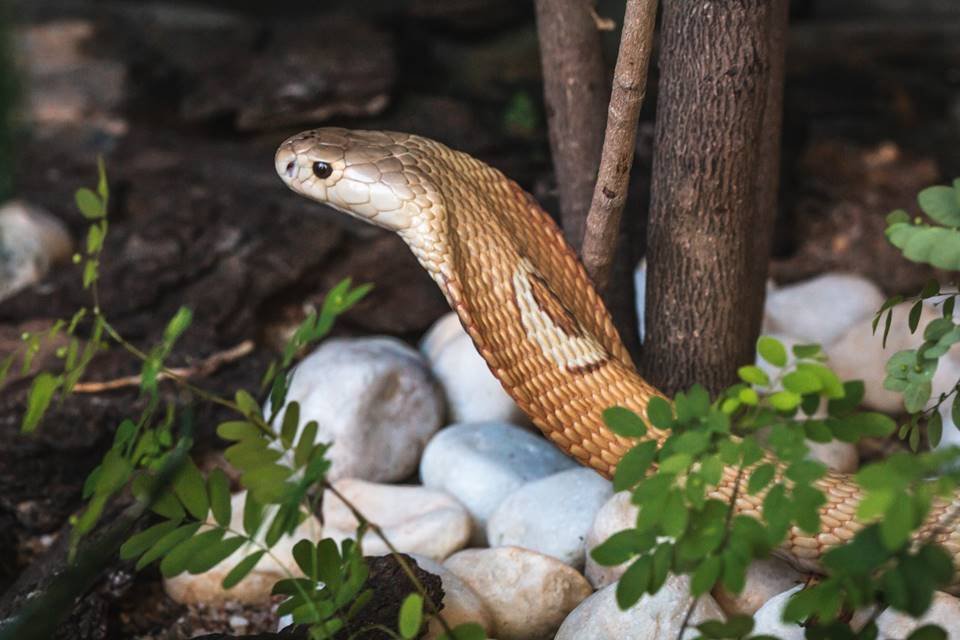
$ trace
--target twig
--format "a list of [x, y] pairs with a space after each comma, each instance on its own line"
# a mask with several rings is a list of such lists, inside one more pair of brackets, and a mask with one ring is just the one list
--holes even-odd
[[370, 531], [376, 534], [383, 542], [416, 589], [423, 598], [430, 612], [439, 622], [442, 628], [449, 638], [453, 638], [453, 630], [440, 612], [440, 607], [430, 598], [429, 594], [398, 549], [388, 539], [380, 526], [366, 518], [353, 503], [349, 500], [330, 483], [324, 480], [323, 485], [324, 489], [328, 490], [344, 504], [359, 523], [368, 525]]
[[598, 176], [594, 189], [591, 206], [586, 221], [582, 254], [583, 261], [597, 289], [602, 293], [608, 285], [621, 218], [625, 203], [630, 172], [633, 161], [639, 115], [645, 94], [657, 6], [657, 0], [628, 0], [625, 11], [623, 28], [615, 71]]
[[[255, 346], [252, 340], [246, 340], [228, 349], [216, 353], [190, 367], [172, 368], [162, 370], [157, 374], [157, 379], [185, 379], [210, 375], [222, 366], [243, 358], [252, 352]], [[78, 393], [97, 393], [129, 387], [140, 386], [142, 379], [141, 375], [133, 375], [105, 381], [82, 382], [75, 385], [73, 390]]]

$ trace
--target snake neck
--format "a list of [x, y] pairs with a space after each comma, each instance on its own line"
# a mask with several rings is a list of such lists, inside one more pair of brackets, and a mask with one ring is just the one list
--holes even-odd
[[606, 429], [600, 414], [608, 407], [619, 404], [645, 414], [647, 401], [658, 393], [638, 375], [608, 313], [571, 248], [565, 242], [557, 226], [528, 193], [498, 171], [468, 156], [445, 149], [437, 156], [444, 164], [431, 181], [437, 206], [425, 211], [415, 225], [400, 233], [422, 265], [436, 281], [491, 370], [520, 407], [551, 440], [577, 459], [609, 477], [630, 443]]

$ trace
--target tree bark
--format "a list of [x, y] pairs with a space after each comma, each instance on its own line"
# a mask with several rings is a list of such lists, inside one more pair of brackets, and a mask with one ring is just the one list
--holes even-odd
[[749, 311], [750, 317], [761, 323], [766, 293], [766, 283], [775, 223], [777, 216], [780, 179], [780, 161], [782, 132], [786, 42], [789, 10], [789, 0], [772, 0], [768, 33], [769, 51], [769, 67], [760, 143], [757, 194], [758, 201], [756, 231], [755, 267], [752, 271], [753, 285], [760, 291]]
[[558, 186], [562, 227], [568, 243], [579, 253], [600, 160], [608, 95], [607, 73], [602, 54], [600, 35], [592, 13], [590, 0], [535, 0], [544, 87], [544, 94], [553, 162]]
[[650, 380], [669, 394], [698, 382], [715, 392], [736, 380], [736, 367], [752, 361], [761, 318], [754, 312], [763, 296], [763, 282], [752, 274], [755, 269], [766, 269], [766, 257], [757, 256], [763, 245], [755, 238], [770, 231], [772, 211], [760, 211], [758, 199], [762, 137], [775, 134], [763, 129], [770, 68], [770, 25], [773, 0], [703, 0], [694, 4], [681, 0], [664, 0], [661, 27], [660, 76], [647, 255], [649, 265], [646, 306], [647, 339], [644, 346], [644, 372]]
[[586, 224], [582, 254], [584, 265], [598, 290], [604, 292], [608, 286], [618, 238], [621, 230], [620, 222], [627, 196], [630, 173], [635, 151], [638, 120], [645, 95], [648, 67], [653, 45], [653, 37], [657, 0], [627, 0], [607, 119], [599, 171]]

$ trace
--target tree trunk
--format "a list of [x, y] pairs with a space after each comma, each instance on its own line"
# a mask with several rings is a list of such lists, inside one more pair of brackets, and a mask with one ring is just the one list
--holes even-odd
[[770, 67], [770, 31], [773, 0], [703, 0], [694, 4], [681, 0], [665, 0], [662, 5], [660, 76], [647, 255], [649, 266], [645, 317], [648, 328], [644, 348], [644, 372], [651, 381], [669, 394], [698, 382], [715, 392], [736, 380], [736, 367], [752, 361], [761, 318], [755, 311], [763, 295], [763, 280], [754, 276], [754, 270], [766, 268], [766, 257], [756, 253], [770, 246], [755, 239], [771, 231], [772, 211], [760, 211], [758, 205], [762, 137], [780, 134], [763, 129]]
[[757, 188], [758, 206], [757, 210], [755, 259], [752, 277], [757, 281], [752, 284], [761, 291], [749, 311], [751, 317], [762, 319], [769, 262], [775, 222], [777, 217], [780, 174], [781, 135], [782, 131], [786, 41], [789, 9], [789, 0], [772, 0], [768, 33], [769, 51], [769, 65], [759, 153], [759, 164]]
[[601, 155], [609, 87], [601, 46], [601, 39], [592, 13], [590, 0], [536, 0], [536, 13], [550, 142], [559, 194], [562, 227], [568, 243], [579, 253], [581, 247], [586, 219], [590, 206]]

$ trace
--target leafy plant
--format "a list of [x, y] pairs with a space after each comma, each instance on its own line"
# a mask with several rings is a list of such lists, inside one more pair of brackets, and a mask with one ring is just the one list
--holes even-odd
[[[71, 556], [74, 562], [84, 536], [94, 529], [112, 498], [128, 487], [142, 510], [149, 509], [158, 518], [147, 528], [129, 537], [119, 548], [121, 558], [135, 560], [138, 570], [157, 562], [163, 576], [205, 572], [239, 552], [244, 556], [223, 579], [223, 588], [232, 588], [248, 575], [284, 535], [291, 535], [316, 508], [322, 491], [337, 491], [326, 482], [328, 443], [316, 443], [318, 425], [312, 420], [301, 426], [299, 403], [286, 401], [291, 372], [297, 358], [329, 333], [338, 317], [367, 295], [371, 285], [353, 286], [348, 278], [329, 291], [319, 312], [309, 314], [262, 378], [261, 391], [268, 393], [271, 408], [267, 415], [252, 394], [241, 388], [229, 399], [201, 389], [165, 364], [180, 337], [190, 328], [192, 313], [183, 307], [168, 322], [159, 342], [145, 352], [124, 339], [100, 308], [98, 286], [102, 254], [108, 231], [109, 188], [102, 160], [96, 189], [78, 189], [75, 203], [89, 223], [85, 253], [74, 256], [74, 263], [82, 264], [83, 287], [91, 292], [91, 304], [42, 333], [23, 335], [25, 349], [0, 363], [0, 385], [18, 360], [25, 374], [44, 343], [66, 333], [69, 345], [57, 351], [63, 370], [40, 372], [33, 378], [21, 429], [27, 434], [38, 428], [50, 406], [71, 394], [97, 352], [116, 345], [140, 361], [139, 388], [147, 403], [137, 419], [124, 419], [116, 429], [112, 445], [86, 482], [82, 493], [87, 505], [72, 521]], [[292, 614], [295, 623], [308, 625], [311, 639], [330, 638], [353, 621], [369, 599], [368, 572], [359, 542], [346, 541], [340, 548], [329, 538], [316, 543], [303, 539], [294, 546], [294, 559], [303, 576], [290, 573], [276, 584], [273, 592], [287, 596], [279, 611]], [[161, 380], [171, 380], [196, 398], [228, 408], [236, 417], [217, 426], [217, 434], [231, 443], [224, 456], [240, 473], [240, 484], [247, 490], [240, 528], [234, 528], [233, 506], [226, 474], [217, 468], [205, 477], [186, 453], [192, 444], [191, 412], [179, 410], [173, 402], [162, 403], [158, 391]], [[403, 605], [398, 621], [400, 632], [385, 629], [394, 638], [416, 638], [424, 621], [423, 610], [440, 621], [446, 640], [478, 640], [486, 637], [480, 626], [467, 624], [450, 629], [403, 557], [398, 554], [377, 525], [368, 521], [345, 497], [339, 496], [360, 521], [359, 540], [367, 527], [375, 530], [386, 542], [417, 590]]]

